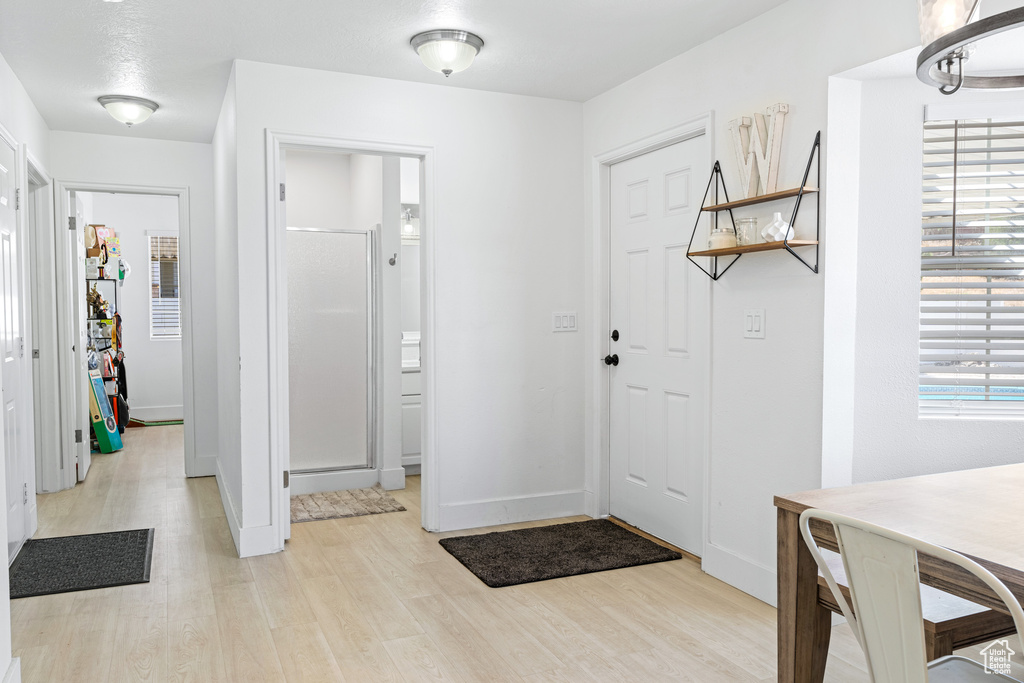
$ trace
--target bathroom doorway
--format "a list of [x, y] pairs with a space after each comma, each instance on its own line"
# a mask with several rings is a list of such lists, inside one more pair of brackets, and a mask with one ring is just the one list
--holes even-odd
[[384, 489], [404, 489], [406, 474], [418, 475], [422, 466], [421, 314], [420, 190], [423, 176], [420, 158], [302, 145], [281, 145], [275, 177], [280, 182], [277, 236], [284, 253], [278, 253], [278, 322], [277, 381], [279, 444], [290, 482], [284, 496], [368, 487], [379, 483]]

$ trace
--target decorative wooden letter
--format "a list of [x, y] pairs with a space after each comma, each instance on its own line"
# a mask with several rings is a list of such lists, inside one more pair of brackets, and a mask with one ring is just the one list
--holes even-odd
[[749, 197], [772, 193], [777, 190], [779, 164], [785, 120], [790, 107], [786, 104], [780, 103], [767, 108], [766, 114], [755, 113], [752, 118], [744, 117], [730, 121], [729, 127], [732, 134], [744, 196]]

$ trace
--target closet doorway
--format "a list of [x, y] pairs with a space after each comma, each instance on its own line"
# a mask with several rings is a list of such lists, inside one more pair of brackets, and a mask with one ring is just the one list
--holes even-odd
[[271, 345], [271, 425], [276, 453], [271, 453], [285, 472], [278, 509], [286, 539], [290, 495], [368, 487], [378, 484], [389, 490], [405, 488], [405, 476], [424, 473], [423, 496], [430, 499], [429, 469], [421, 460], [429, 434], [425, 386], [429, 385], [421, 325], [427, 268], [421, 267], [427, 257], [421, 248], [422, 189], [425, 176], [423, 155], [342, 144], [334, 145], [269, 134], [268, 157], [273, 193], [268, 246], [276, 264], [271, 273], [271, 316], [276, 328]]
[[57, 306], [59, 389], [62, 453], [41, 453], [39, 465], [64, 490], [87, 478], [93, 454], [105, 450], [91, 442], [90, 369], [100, 373], [115, 419], [123, 425], [183, 424], [184, 453], [183, 476], [195, 476], [191, 335], [188, 242], [188, 190], [183, 188], [155, 188], [56, 183], [57, 208], [65, 218], [56, 222]]

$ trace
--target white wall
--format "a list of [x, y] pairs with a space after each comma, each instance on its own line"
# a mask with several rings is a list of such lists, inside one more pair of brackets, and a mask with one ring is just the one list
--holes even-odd
[[212, 143], [213, 148], [215, 237], [216, 319], [217, 346], [216, 356], [218, 444], [217, 480], [229, 525], [236, 548], [241, 550], [240, 534], [243, 506], [240, 419], [240, 390], [241, 358], [239, 353], [238, 224], [237, 159], [235, 70], [233, 66]]
[[351, 155], [301, 150], [286, 150], [286, 176], [288, 189], [287, 214], [287, 225], [291, 227], [305, 227], [343, 229], [350, 227], [351, 202], [350, 177]]
[[0, 56], [0, 122], [20, 143], [27, 144], [31, 152], [44, 166], [48, 166], [50, 145], [49, 140], [50, 131], [46, 123], [32, 102], [24, 88], [1, 54]]
[[[237, 254], [240, 267], [232, 296], [240, 292], [241, 417], [231, 430], [241, 429], [241, 444], [224, 458], [241, 458], [244, 527], [260, 528], [270, 524], [271, 473], [268, 468], [268, 411], [266, 275], [265, 129], [299, 131], [321, 135], [432, 146], [436, 150], [435, 195], [438, 453], [443, 527], [453, 528], [582, 511], [582, 335], [552, 335], [546, 324], [551, 310], [582, 307], [582, 190], [579, 166], [581, 147], [581, 105], [571, 103], [239, 61], [235, 63], [238, 200]], [[217, 135], [225, 135], [231, 123], [222, 119]]]
[[152, 339], [150, 333], [150, 298], [151, 294], [149, 240], [148, 234], [155, 231], [179, 233], [177, 197], [146, 195], [83, 193], [91, 196], [90, 222], [104, 225], [114, 230], [119, 239], [123, 258], [132, 268], [132, 274], [123, 281], [120, 294], [122, 329], [130, 413], [132, 417], [145, 420], [183, 419], [182, 344], [181, 339]]
[[[0, 123], [15, 139], [18, 143], [27, 145], [29, 151], [50, 173], [49, 129], [20, 82], [0, 54]], [[6, 680], [20, 680], [20, 660], [12, 658], [8, 568], [5, 563], [0, 563], [0, 621], [0, 676]], [[7, 488], [5, 468], [0, 468], [0, 504], [7, 510], [5, 501]], [[35, 468], [28, 464], [25, 469], [29, 490], [35, 490]], [[25, 169], [19, 169], [19, 176], [23, 197], [27, 196], [28, 188], [27, 181], [21, 175]], [[7, 536], [6, 523], [0, 533], [0, 540], [6, 548]], [[26, 339], [27, 345], [31, 343], [32, 339]]]
[[351, 156], [350, 215], [350, 226], [354, 229], [367, 229], [383, 222], [383, 160], [381, 156], [354, 154]]
[[[707, 543], [703, 560], [705, 570], [770, 603], [775, 599], [775, 517], [772, 495], [818, 487], [821, 482], [821, 457], [823, 288], [828, 269], [815, 276], [789, 254], [780, 252], [744, 256], [722, 279], [712, 285], [712, 389]], [[847, 3], [793, 0], [585, 103], [585, 151], [587, 202], [586, 254], [593, 254], [599, 228], [593, 213], [591, 158], [678, 125], [711, 110], [714, 114], [714, 155], [722, 162], [727, 185], [736, 194], [739, 185], [727, 123], [781, 101], [790, 104], [780, 174], [780, 188], [798, 185], [816, 130], [824, 130], [823, 159], [828, 159], [827, 78], [833, 74], [908, 48], [918, 42], [916, 8], [912, 3], [869, 2]], [[743, 310], [766, 308], [766, 340], [743, 339]], [[586, 310], [591, 319], [599, 312], [600, 272], [588, 267], [589, 296]], [[594, 418], [588, 423], [587, 446], [590, 464], [598, 457], [603, 426]], [[588, 374], [588, 414], [597, 417], [599, 396], [594, 387], [599, 375]], [[797, 234], [808, 237], [806, 220], [813, 217], [813, 202], [803, 208]], [[594, 339], [586, 355], [597, 359], [605, 341]], [[588, 490], [597, 492], [596, 468], [588, 468]], [[826, 186], [822, 202], [846, 188]]]
[[1008, 111], [1024, 112], [1024, 94], [1018, 91], [993, 92], [961, 91], [951, 99], [911, 78], [867, 80], [861, 84], [859, 237], [857, 249], [855, 399], [852, 481], [871, 481], [1024, 461], [1024, 420], [918, 417], [918, 394], [921, 219], [922, 127], [925, 104], [962, 107], [978, 103], [995, 118]]
[[82, 182], [157, 187], [187, 187], [189, 191], [191, 284], [193, 321], [193, 376], [195, 421], [194, 428], [198, 472], [213, 475], [218, 449], [218, 399], [216, 350], [217, 346], [216, 267], [214, 256], [213, 147], [207, 144], [55, 131], [51, 135], [51, 172], [54, 178], [66, 182]]

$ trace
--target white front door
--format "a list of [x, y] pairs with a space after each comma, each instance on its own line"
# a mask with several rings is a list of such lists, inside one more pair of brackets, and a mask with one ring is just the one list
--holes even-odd
[[686, 259], [688, 241], [701, 205], [701, 187], [709, 159], [707, 138], [703, 135], [613, 165], [610, 172], [610, 324], [618, 333], [618, 341], [608, 340], [609, 353], [618, 356], [618, 366], [610, 366], [610, 514], [673, 544], [699, 555], [703, 553], [703, 462], [706, 445], [707, 395], [709, 352], [709, 279]]
[[21, 308], [23, 300], [20, 260], [20, 239], [15, 205], [15, 150], [4, 141], [0, 139], [0, 366], [2, 370], [2, 410], [6, 489], [7, 539], [9, 561], [13, 560], [25, 538], [26, 526], [26, 505], [25, 478], [21, 464], [27, 453], [29, 441], [25, 427], [26, 411], [31, 415], [31, 407], [25, 398], [27, 370]]

